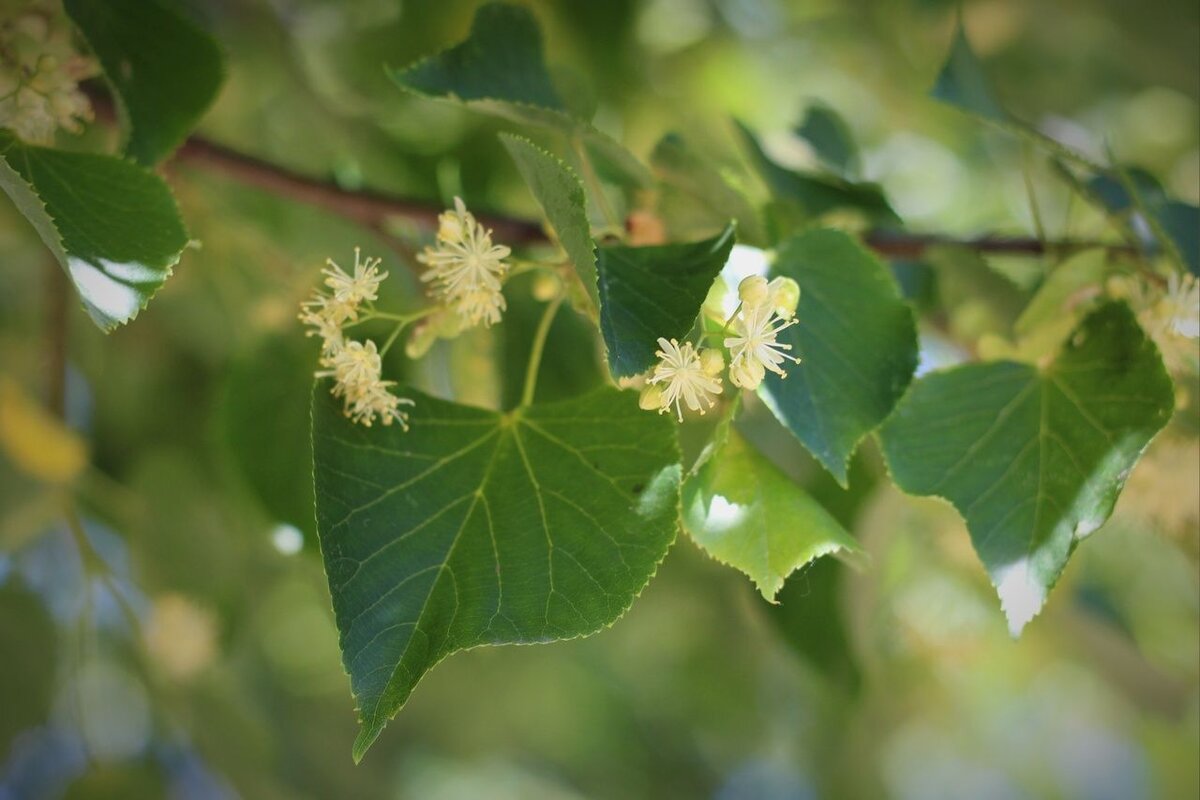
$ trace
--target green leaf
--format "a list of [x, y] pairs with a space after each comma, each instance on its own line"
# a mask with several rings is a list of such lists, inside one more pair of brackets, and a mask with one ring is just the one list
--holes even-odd
[[792, 278], [802, 287], [797, 324], [780, 333], [779, 341], [789, 343], [803, 362], [790, 368], [786, 380], [769, 372], [758, 393], [777, 417], [844, 487], [847, 479], [847, 463], [860, 441], [888, 415], [910, 382], [917, 363], [917, 341], [914, 321], [887, 268], [847, 234], [832, 230], [810, 230], [783, 242], [770, 274]]
[[828, 168], [845, 178], [852, 178], [859, 173], [861, 164], [858, 148], [845, 121], [832, 109], [822, 104], [815, 104], [808, 108], [804, 118], [795, 128], [796, 135], [807, 141], [820, 161]]
[[398, 427], [368, 429], [348, 423], [324, 382], [315, 387], [313, 430], [318, 529], [345, 663], [363, 724], [353, 751], [359, 760], [428, 669], [453, 652], [486, 644], [549, 642], [594, 633], [619, 618], [648, 581], [676, 535], [680, 472], [673, 425], [668, 418], [638, 409], [636, 395], [607, 387], [567, 402], [521, 408], [507, 415], [454, 404], [401, 388], [397, 391], [416, 400], [407, 433]]
[[103, 67], [107, 79], [115, 91], [128, 128], [126, 152], [141, 164], [152, 165], [169, 155], [193, 129], [217, 95], [224, 77], [222, 54], [213, 38], [176, 10], [156, 0], [64, 0], [66, 12], [83, 33]]
[[960, 21], [956, 28], [954, 40], [948, 57], [942, 68], [930, 93], [932, 97], [985, 119], [1008, 124], [1011, 119], [993, 93], [982, 67], [971, 47]]
[[517, 165], [519, 171], [538, 203], [575, 268], [595, 307], [599, 308], [595, 247], [590, 231], [583, 186], [573, 171], [559, 159], [524, 138], [508, 134], [501, 134], [500, 139]]
[[816, 218], [836, 210], [854, 210], [875, 222], [886, 223], [899, 222], [899, 217], [891, 207], [880, 186], [872, 183], [848, 181], [836, 176], [792, 170], [776, 164], [763, 149], [754, 133], [739, 121], [737, 127], [752, 163], [776, 198], [792, 203], [799, 207], [808, 218]]
[[221, 401], [220, 420], [231, 461], [265, 510], [276, 521], [293, 525], [304, 533], [306, 545], [316, 545], [313, 505], [311, 444], [306, 437], [295, 435], [309, 426], [311, 409], [294, 399], [304, 396], [311, 386], [317, 348], [313, 340], [301, 337], [289, 326], [288, 331], [264, 337], [231, 364]]
[[122, 159], [102, 155], [67, 152], [23, 144], [8, 131], [0, 130], [0, 185], [26, 217], [72, 279], [91, 318], [106, 332], [134, 318], [168, 277], [189, 241], [174, 201], [165, 183], [154, 173]]
[[712, 557], [747, 574], [767, 601], [773, 600], [791, 573], [819, 557], [836, 552], [858, 550], [857, 543], [825, 509], [742, 437], [726, 417], [683, 485], [683, 517], [685, 526], [697, 543]]
[[944, 496], [964, 515], [976, 551], [997, 589], [1014, 636], [1039, 612], [1077, 543], [1106, 522], [1127, 475], [1150, 440], [1169, 420], [1174, 404], [1174, 390], [1155, 347], [1139, 328], [1132, 312], [1123, 304], [1107, 303], [1086, 317], [1065, 344], [1056, 361], [1042, 371], [1028, 364], [1009, 362], [970, 364], [919, 379], [880, 433], [885, 455], [895, 482], [909, 494]]
[[488, 3], [478, 8], [466, 41], [393, 73], [394, 78], [408, 88], [428, 96], [449, 96], [464, 101], [501, 101], [563, 112], [567, 110], [553, 84], [544, 60], [542, 34], [534, 16], [525, 7], [504, 3]]
[[585, 120], [573, 115], [555, 87], [545, 63], [542, 36], [535, 18], [525, 7], [503, 3], [488, 3], [477, 10], [468, 38], [456, 46], [404, 68], [388, 68], [391, 78], [403, 88], [428, 97], [460, 103], [472, 109], [521, 124], [547, 128], [578, 138], [596, 164], [597, 170], [609, 179], [626, 186], [645, 187], [651, 183], [650, 173], [628, 150]]
[[775, 604], [764, 606], [767, 617], [790, 646], [834, 684], [854, 695], [861, 686], [862, 678], [857, 655], [851, 641], [841, 594], [843, 582], [849, 567], [837, 558], [816, 559], [803, 570], [790, 576], [777, 596]]
[[[665, 136], [658, 142], [651, 156], [651, 164], [664, 189], [664, 204], [677, 210], [686, 203], [686, 209], [681, 209], [688, 219], [690, 228], [706, 228], [716, 231], [724, 228], [731, 219], [737, 222], [741, 242], [762, 246], [767, 242], [760, 213], [743, 193], [730, 184], [709, 158], [703, 157], [691, 149], [680, 135], [672, 133]], [[679, 201], [669, 202], [677, 196]]]
[[731, 223], [719, 236], [697, 242], [644, 247], [608, 246], [599, 248], [597, 266], [599, 276], [600, 322], [612, 376], [622, 377], [644, 372], [654, 364], [658, 337], [681, 339], [690, 331], [710, 288], [728, 258], [735, 240], [734, 227]]
[[1054, 325], [1065, 318], [1070, 326], [1075, 327], [1071, 321], [1073, 309], [1091, 295], [1098, 294], [1110, 270], [1106, 249], [1096, 248], [1075, 254], [1054, 266], [1016, 321], [1015, 332], [1024, 336], [1031, 335], [1039, 326]]

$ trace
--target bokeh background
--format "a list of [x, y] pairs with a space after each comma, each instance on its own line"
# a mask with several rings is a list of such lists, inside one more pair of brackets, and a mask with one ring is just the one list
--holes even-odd
[[[313, 531], [307, 431], [313, 352], [293, 316], [326, 256], [345, 258], [356, 243], [384, 258], [392, 302], [413, 304], [418, 289], [403, 221], [384, 239], [329, 215], [180, 164], [168, 173], [196, 243], [153, 305], [132, 325], [105, 337], [72, 305], [66, 406], [74, 440], [38, 415], [47, 369], [47, 254], [11, 204], [0, 202], [0, 665], [0, 798], [720, 798], [1194, 798], [1200, 795], [1200, 454], [1192, 412], [1183, 414], [1137, 469], [1112, 521], [1080, 547], [1044, 613], [1014, 642], [957, 514], [942, 503], [905, 498], [886, 481], [873, 444], [856, 459], [850, 491], [839, 491], [796, 444], [750, 414], [748, 432], [847, 523], [870, 554], [861, 564], [822, 563], [790, 579], [777, 607], [764, 603], [744, 576], [710, 561], [683, 535], [633, 610], [601, 636], [548, 646], [482, 649], [452, 656], [427, 677], [360, 766], [349, 759], [356, 724]], [[549, 0], [529, 3], [545, 26], [549, 59], [578, 102], [596, 104], [598, 124], [645, 157], [661, 135], [677, 129], [718, 158], [737, 163], [731, 114], [753, 126], [780, 162], [803, 165], [814, 157], [789, 131], [809, 103], [820, 100], [844, 116], [862, 148], [862, 173], [881, 183], [912, 231], [1033, 233], [1027, 178], [1048, 236], [1100, 236], [1106, 226], [1021, 145], [925, 98], [950, 41], [959, 5], [939, 0]], [[533, 216], [533, 204], [495, 137], [495, 121], [399, 92], [383, 73], [464, 36], [475, 0], [193, 0], [186, 8], [221, 40], [229, 58], [227, 84], [201, 132], [247, 153], [340, 183], [444, 202], [459, 193], [475, 206]], [[1012, 109], [1080, 149], [1146, 167], [1184, 201], [1200, 200], [1200, 12], [1194, 0], [978, 0], [961, 4], [967, 33]], [[386, 369], [468, 402], [503, 403], [507, 372], [519, 372], [530, 322], [515, 299], [511, 323], [446, 344], [418, 368], [398, 357]], [[80, 538], [62, 520], [64, 491], [40, 460], [85, 442], [89, 464], [70, 486], [83, 510]], [[595, 353], [585, 347], [552, 360], [567, 387], [595, 375]], [[1028, 258], [993, 261], [1016, 279], [1045, 265]], [[961, 357], [961, 349], [928, 340], [929, 362]]]

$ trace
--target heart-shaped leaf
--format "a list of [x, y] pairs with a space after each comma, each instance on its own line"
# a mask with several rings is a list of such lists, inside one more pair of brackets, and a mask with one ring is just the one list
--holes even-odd
[[615, 378], [645, 372], [656, 362], [657, 338], [682, 338], [690, 331], [713, 282], [728, 259], [734, 243], [734, 227], [731, 223], [719, 236], [697, 242], [644, 247], [610, 246], [599, 248], [597, 261], [601, 329], [606, 346], [611, 373]]
[[345, 663], [363, 724], [353, 751], [358, 760], [429, 669], [452, 652], [485, 644], [546, 642], [591, 634], [618, 619], [649, 580], [676, 534], [680, 471], [673, 424], [667, 418], [639, 410], [636, 395], [607, 387], [567, 402], [520, 408], [506, 415], [402, 391], [416, 399], [408, 429], [357, 427], [346, 420], [324, 384], [317, 384], [314, 399], [313, 437], [318, 528]]
[[109, 156], [62, 151], [23, 144], [7, 131], [0, 130], [0, 186], [16, 204], [72, 279], [91, 318], [106, 331], [135, 317], [170, 274], [189, 240], [168, 187], [157, 175], [128, 161]]
[[773, 600], [791, 573], [819, 557], [836, 552], [858, 550], [857, 543], [827, 511], [740, 435], [727, 417], [720, 423], [714, 437], [683, 485], [683, 511], [685, 526], [697, 543], [717, 560], [741, 570], [751, 578], [765, 599]]
[[1154, 345], [1141, 331], [1131, 311], [1123, 304], [1107, 303], [1087, 316], [1069, 339], [1055, 361], [1045, 369], [1013, 362], [970, 364], [919, 379], [880, 432], [885, 454], [894, 481], [908, 493], [946, 497], [965, 518], [976, 550], [997, 589], [1014, 636], [1039, 612], [1077, 543], [1106, 522], [1128, 474], [1151, 438], [1171, 418], [1175, 391]]
[[886, 267], [847, 234], [832, 230], [809, 230], [782, 243], [770, 274], [788, 277], [800, 284], [799, 324], [782, 331], [778, 339], [788, 343], [803, 362], [790, 368], [786, 380], [769, 372], [758, 392], [776, 416], [844, 487], [846, 483], [847, 463], [861, 439], [883, 421], [907, 388], [917, 364], [917, 341], [914, 320]]
[[176, 10], [156, 0], [65, 0], [64, 6], [72, 21], [80, 28], [104, 69], [106, 78], [113, 87], [129, 129], [126, 150], [137, 162], [151, 166], [166, 157], [182, 142], [214, 100], [224, 78], [221, 51], [213, 38]]

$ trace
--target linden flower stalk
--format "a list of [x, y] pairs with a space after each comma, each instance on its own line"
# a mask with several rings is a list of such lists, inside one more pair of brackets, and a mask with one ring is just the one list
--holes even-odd
[[453, 309], [470, 325], [482, 324], [489, 326], [499, 321], [506, 306], [501, 289], [502, 281], [510, 266], [504, 260], [512, 253], [509, 247], [493, 244], [490, 231], [479, 224], [460, 198], [455, 197], [455, 208], [440, 215], [436, 246], [428, 248], [416, 258], [428, 267], [421, 277], [422, 281], [432, 284], [431, 293], [445, 306]]
[[689, 342], [680, 343], [674, 339], [658, 338], [660, 349], [656, 354], [660, 360], [647, 380], [648, 385], [641, 398], [640, 403], [642, 407], [648, 409], [657, 407], [661, 414], [674, 408], [680, 423], [683, 418], [682, 405], [686, 405], [690, 410], [705, 413], [706, 409], [715, 406], [715, 396], [723, 391], [718, 375], [723, 366], [723, 360], [718, 352], [714, 358], [711, 350], [699, 351]]

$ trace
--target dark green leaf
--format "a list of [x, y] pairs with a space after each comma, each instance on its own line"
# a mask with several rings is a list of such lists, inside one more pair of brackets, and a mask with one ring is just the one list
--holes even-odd
[[101, 155], [67, 152], [23, 144], [6, 131], [0, 130], [0, 186], [12, 199], [72, 279], [91, 318], [106, 331], [135, 317], [170, 274], [189, 240], [168, 187], [156, 174], [122, 159]]
[[[580, 395], [607, 382], [606, 368], [595, 335], [595, 326], [586, 318], [565, 307], [556, 313], [546, 340], [542, 358], [545, 367], [539, 370], [534, 398], [539, 402], [563, 400]], [[532, 296], [531, 287], [536, 275], [517, 275], [504, 286], [507, 303], [503, 326], [497, 328], [503, 360], [499, 370], [501, 381], [501, 403], [504, 408], [512, 408], [520, 404], [526, 368], [538, 325], [546, 306]]]
[[489, 3], [478, 10], [467, 39], [454, 47], [404, 68], [389, 70], [390, 75], [401, 87], [429, 97], [461, 103], [475, 110], [501, 117], [520, 124], [552, 129], [578, 139], [594, 161], [599, 172], [619, 184], [636, 187], [648, 186], [651, 180], [647, 169], [621, 145], [583, 119], [573, 116], [556, 89], [545, 64], [541, 32], [535, 19], [526, 7], [501, 3]]
[[860, 158], [858, 148], [846, 123], [834, 110], [822, 104], [815, 104], [808, 108], [804, 118], [796, 127], [794, 132], [809, 143], [816, 155], [824, 165], [838, 174], [848, 179], [856, 176], [860, 170]]
[[840, 592], [849, 566], [836, 558], [824, 558], [816, 560], [800, 571], [790, 576], [777, 596], [777, 603], [766, 607], [766, 614], [787, 643], [835, 684], [842, 686], [853, 694], [862, 682], [857, 658], [850, 640]]
[[610, 369], [615, 378], [644, 372], [654, 364], [657, 338], [682, 338], [691, 330], [707, 293], [728, 258], [735, 240], [732, 223], [719, 236], [693, 243], [643, 247], [611, 246], [600, 248], [598, 262], [601, 330], [606, 344]]
[[667, 418], [638, 409], [636, 396], [607, 387], [568, 402], [522, 408], [505, 415], [450, 403], [400, 388], [416, 400], [409, 432], [397, 427], [368, 429], [348, 423], [324, 382], [315, 388], [313, 432], [318, 528], [347, 670], [363, 724], [353, 752], [359, 759], [431, 666], [455, 651], [486, 644], [546, 642], [589, 634], [609, 625], [626, 610], [654, 572], [676, 534], [680, 474], [673, 426]]
[[[719, 230], [724, 228], [732, 218], [738, 223], [739, 238], [742, 242], [761, 246], [766, 244], [761, 215], [745, 195], [729, 183], [713, 163], [712, 159], [703, 157], [689, 148], [684, 139], [677, 134], [668, 134], [659, 141], [651, 157], [651, 163], [664, 188], [664, 204], [686, 216], [689, 228]], [[674, 203], [670, 200], [677, 195], [680, 199]]]
[[797, 315], [799, 322], [779, 335], [803, 361], [783, 379], [769, 372], [758, 393], [782, 422], [842, 485], [846, 484], [847, 462], [860, 441], [887, 416], [909, 384], [917, 362], [916, 328], [909, 307], [904, 303], [888, 270], [856, 241], [840, 231], [812, 229], [782, 243], [771, 275], [790, 277], [798, 282], [802, 290]]
[[64, 6], [74, 23], [79, 27], [104, 68], [106, 78], [113, 87], [129, 128], [126, 148], [129, 155], [142, 164], [151, 165], [165, 158], [183, 141], [215, 99], [223, 79], [222, 55], [215, 41], [192, 22], [158, 0], [65, 0]]
[[770, 159], [750, 129], [738, 121], [737, 126], [754, 166], [776, 198], [795, 204], [810, 218], [816, 218], [835, 210], [850, 210], [859, 212], [872, 221], [883, 223], [897, 222], [900, 218], [891, 207], [881, 188], [873, 183], [847, 181], [837, 176], [797, 171], [780, 166]]
[[686, 528], [699, 545], [715, 559], [747, 573], [767, 601], [773, 600], [791, 573], [819, 557], [843, 550], [857, 550], [857, 543], [826, 510], [750, 444], [733, 428], [730, 418], [721, 422], [712, 440], [685, 481], [683, 489], [683, 517]]
[[919, 379], [880, 433], [893, 479], [908, 493], [946, 497], [964, 515], [976, 550], [996, 587], [1014, 636], [1038, 613], [1077, 543], [1106, 521], [1130, 470], [1152, 437], [1171, 418], [1174, 390], [1154, 344], [1144, 335], [1128, 307], [1109, 302], [1086, 317], [1064, 346], [1056, 361], [1043, 371], [1024, 363], [1000, 362], [967, 365]]
[[313, 510], [311, 441], [301, 433], [309, 426], [310, 409], [294, 400], [310, 390], [316, 355], [313, 340], [297, 336], [294, 329], [265, 338], [232, 364], [222, 403], [221, 415], [225, 437], [233, 462], [266, 511], [277, 521], [295, 526], [306, 534], [305, 543], [316, 543]]
[[950, 53], [937, 78], [936, 82], [930, 91], [931, 96], [937, 99], [983, 118], [998, 122], [1010, 122], [1009, 116], [994, 95], [978, 59], [972, 49], [960, 21], [956, 29], [954, 40]]
[[541, 208], [576, 270], [595, 307], [599, 307], [596, 265], [595, 244], [591, 236], [583, 187], [575, 173], [559, 159], [523, 138], [502, 133], [500, 138]]

